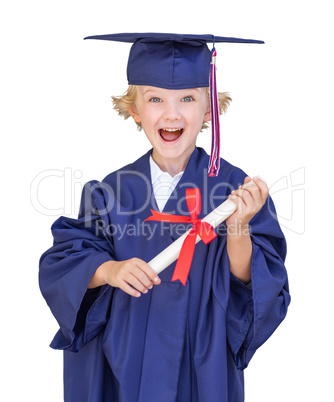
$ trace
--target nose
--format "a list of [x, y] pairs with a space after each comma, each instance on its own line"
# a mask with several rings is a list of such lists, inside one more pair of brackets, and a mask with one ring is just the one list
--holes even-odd
[[164, 112], [164, 118], [169, 121], [175, 121], [180, 120], [181, 116], [179, 105], [175, 102], [167, 102], [166, 105]]

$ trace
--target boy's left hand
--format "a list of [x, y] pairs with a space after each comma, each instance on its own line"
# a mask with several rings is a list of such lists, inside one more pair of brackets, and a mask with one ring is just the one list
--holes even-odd
[[244, 184], [230, 194], [229, 199], [235, 203], [238, 209], [226, 220], [226, 224], [228, 228], [232, 225], [238, 226], [238, 228], [242, 228], [248, 225], [249, 222], [262, 207], [265, 203], [269, 193], [269, 189], [267, 185], [264, 181], [259, 178], [255, 177], [253, 179], [254, 184], [248, 184], [251, 180], [251, 178], [247, 176], [244, 180]]

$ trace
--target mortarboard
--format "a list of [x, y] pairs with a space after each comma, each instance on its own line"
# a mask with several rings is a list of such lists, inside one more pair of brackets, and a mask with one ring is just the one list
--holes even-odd
[[[215, 60], [216, 56], [215, 43], [225, 42], [232, 43], [255, 43], [260, 44], [265, 42], [256, 40], [207, 35], [174, 34], [166, 33], [121, 33], [117, 34], [98, 35], [86, 37], [85, 39], [94, 39], [133, 43], [130, 51], [127, 68], [128, 85], [143, 85], [154, 86], [167, 89], [186, 89], [202, 87], [210, 87], [211, 120], [212, 132], [212, 139], [211, 152], [208, 176], [217, 176], [219, 169], [220, 137], [219, 128], [219, 112], [215, 68]], [[209, 50], [207, 43], [213, 43], [213, 49]]]

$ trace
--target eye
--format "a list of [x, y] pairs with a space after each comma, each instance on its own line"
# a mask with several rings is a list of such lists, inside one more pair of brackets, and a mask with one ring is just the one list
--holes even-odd
[[163, 101], [161, 99], [157, 97], [154, 97], [150, 99], [150, 102], [156, 103], [161, 102]]
[[191, 96], [187, 96], [185, 97], [180, 101], [185, 102], [190, 102], [194, 100], [195, 99]]

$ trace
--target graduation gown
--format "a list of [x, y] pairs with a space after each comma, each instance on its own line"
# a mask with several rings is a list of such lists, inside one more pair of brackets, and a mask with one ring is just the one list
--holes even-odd
[[[136, 402], [240, 402], [244, 400], [243, 371], [259, 346], [266, 341], [285, 317], [290, 300], [285, 264], [286, 243], [276, 218], [275, 209], [271, 198], [250, 222], [253, 251], [251, 264], [252, 276], [251, 286], [246, 286], [230, 273], [226, 244], [226, 227], [223, 222], [216, 230], [218, 237], [207, 245], [202, 242], [197, 243], [186, 287], [178, 281], [171, 282], [175, 262], [160, 274], [161, 284], [136, 298], [108, 285], [87, 291], [88, 283], [99, 265], [109, 260], [119, 261], [136, 257], [148, 261], [190, 228], [184, 223], [143, 222], [150, 214], [150, 209], [158, 210], [151, 185], [149, 161], [150, 151], [135, 162], [107, 176], [102, 182], [91, 181], [84, 187], [78, 220], [61, 217], [51, 226], [55, 244], [42, 255], [40, 262], [40, 289], [61, 328], [51, 343], [52, 348], [64, 350], [64, 397], [66, 402]], [[195, 148], [181, 179], [164, 208], [164, 212], [181, 215], [188, 215], [185, 197], [185, 188], [200, 187], [202, 198], [202, 209], [199, 219], [204, 217], [227, 198], [231, 191], [243, 183], [245, 173], [222, 159], [219, 176], [207, 177], [208, 156], [202, 148]]]

